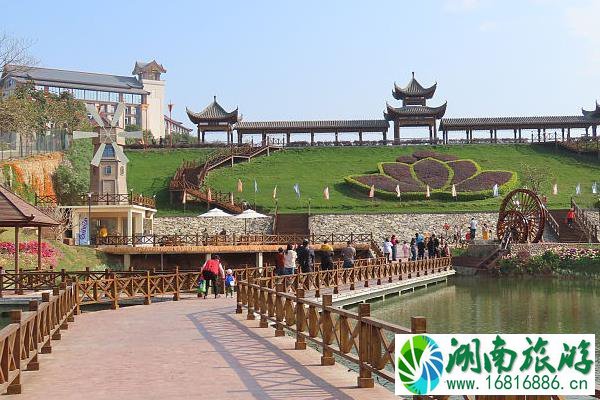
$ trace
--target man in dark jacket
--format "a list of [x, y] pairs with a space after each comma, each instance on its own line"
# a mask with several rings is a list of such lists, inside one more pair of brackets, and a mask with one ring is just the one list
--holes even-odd
[[314, 251], [309, 247], [308, 240], [305, 239], [302, 244], [297, 250], [297, 257], [302, 273], [312, 272], [314, 268], [315, 255]]

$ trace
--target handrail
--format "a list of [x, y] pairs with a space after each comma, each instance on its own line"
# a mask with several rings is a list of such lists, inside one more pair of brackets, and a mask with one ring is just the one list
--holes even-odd
[[75, 287], [63, 284], [59, 287], [54, 287], [52, 294], [43, 292], [41, 303], [36, 300], [30, 300], [28, 311], [15, 310], [10, 311], [11, 323], [0, 330], [0, 345], [3, 349], [3, 357], [0, 366], [0, 393], [13, 394], [21, 394], [21, 372], [27, 370], [39, 370], [39, 354], [50, 353], [52, 348], [51, 341], [61, 339], [60, 329], [68, 329], [68, 323], [74, 321], [74, 317], [77, 313]]
[[[77, 201], [70, 205], [115, 205], [123, 204], [138, 205], [150, 208], [156, 208], [155, 198], [132, 192], [130, 193], [121, 194], [103, 193], [92, 193], [91, 196], [84, 194], [79, 195]], [[59, 203], [55, 195], [35, 195], [35, 206], [56, 205]]]
[[560, 238], [560, 226], [556, 220], [549, 211], [545, 205], [546, 204], [542, 204], [542, 207], [544, 212], [546, 216], [546, 222], [549, 226], [553, 233], [555, 234], [556, 238]]
[[582, 229], [587, 236], [589, 243], [593, 242], [594, 240], [598, 241], [598, 226], [593, 223], [585, 214], [585, 211], [578, 206], [573, 197], [571, 197], [571, 206], [575, 213], [575, 221]]

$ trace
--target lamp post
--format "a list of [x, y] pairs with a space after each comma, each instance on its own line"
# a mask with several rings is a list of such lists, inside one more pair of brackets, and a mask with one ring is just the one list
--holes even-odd
[[88, 201], [88, 228], [87, 226], [88, 232], [88, 245], [91, 245], [91, 203], [92, 193], [90, 192], [87, 193]]
[[170, 147], [174, 146], [173, 145], [172, 130], [172, 111], [174, 104], [171, 102], [170, 101], [168, 105], [169, 115], [169, 133]]

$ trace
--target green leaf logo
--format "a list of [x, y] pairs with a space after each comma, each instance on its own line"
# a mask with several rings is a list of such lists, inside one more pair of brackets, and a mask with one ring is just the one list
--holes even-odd
[[424, 395], [432, 391], [439, 383], [443, 370], [443, 355], [437, 343], [426, 335], [417, 335], [406, 341], [402, 347], [397, 362], [397, 372], [399, 378], [407, 389], [416, 395]]

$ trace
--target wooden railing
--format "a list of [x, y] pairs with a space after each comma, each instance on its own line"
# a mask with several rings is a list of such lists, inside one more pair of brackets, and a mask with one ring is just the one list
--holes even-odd
[[[156, 205], [154, 197], [150, 197], [134, 193], [119, 194], [101, 193], [92, 193], [92, 194], [89, 198], [87, 194], [80, 195], [78, 201], [71, 205], [128, 205], [138, 205], [150, 208], [155, 208]], [[50, 195], [45, 195], [41, 196], [35, 195], [35, 206], [54, 205], [58, 204], [57, 197]]]
[[585, 214], [585, 211], [579, 207], [573, 198], [571, 198], [571, 206], [575, 212], [575, 219], [576, 223], [580, 226], [588, 238], [588, 242], [593, 242], [599, 240], [598, 235], [598, 226], [593, 223]]
[[108, 236], [103, 238], [97, 237], [93, 242], [94, 245], [101, 246], [194, 246], [251, 245], [284, 245], [289, 243], [294, 244], [301, 243], [304, 239], [308, 239], [311, 244], [323, 243], [326, 239], [332, 244], [343, 244], [349, 241], [356, 243], [365, 243], [369, 244], [373, 243], [372, 234], [360, 234], [350, 233], [348, 234], [338, 234], [318, 235], [312, 234], [307, 236], [292, 234], [282, 234], [278, 235], [262, 234], [257, 234], [243, 235], [239, 234], [221, 235], [204, 235], [200, 234], [190, 235], [146, 235], [124, 236]]
[[0, 393], [17, 394], [21, 393], [21, 372], [25, 370], [34, 371], [39, 369], [38, 355], [48, 353], [52, 351], [51, 340], [60, 340], [61, 336], [60, 330], [68, 328], [68, 322], [73, 322], [77, 304], [74, 286], [67, 286], [63, 284], [60, 288], [54, 288], [53, 293], [43, 293], [41, 304], [36, 300], [29, 301], [29, 311], [14, 310], [10, 312], [11, 323], [7, 326], [0, 330], [0, 349], [2, 349], [2, 355], [0, 363]]
[[542, 205], [544, 212], [546, 216], [546, 222], [548, 225], [551, 231], [553, 232], [557, 239], [560, 238], [560, 226], [556, 220], [549, 211], [546, 207], [545, 205]]

